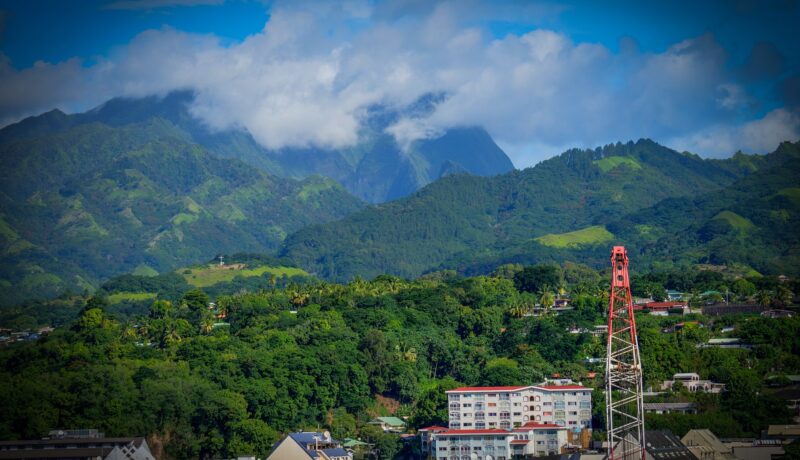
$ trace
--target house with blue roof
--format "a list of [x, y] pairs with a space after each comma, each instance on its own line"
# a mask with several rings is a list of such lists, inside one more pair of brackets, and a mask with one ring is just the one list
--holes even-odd
[[274, 445], [272, 450], [266, 460], [299, 460], [303, 459], [326, 460], [352, 460], [352, 455], [344, 449], [339, 441], [332, 439], [330, 433], [326, 431], [324, 432], [298, 432], [290, 433], [284, 438]]

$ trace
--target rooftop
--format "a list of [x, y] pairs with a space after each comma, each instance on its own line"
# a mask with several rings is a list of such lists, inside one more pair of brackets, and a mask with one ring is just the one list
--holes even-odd
[[487, 386], [485, 387], [462, 387], [447, 391], [446, 393], [465, 392], [480, 392], [503, 391], [509, 391], [520, 390], [529, 387], [525, 386]]
[[369, 422], [374, 424], [379, 423], [384, 423], [391, 426], [404, 426], [407, 424], [403, 420], [397, 417], [389, 416], [384, 417], [378, 417]]
[[768, 436], [800, 436], [800, 425], [795, 424], [793, 425], [769, 425], [767, 432]]
[[644, 403], [642, 407], [646, 410], [683, 410], [694, 409], [696, 408], [696, 404], [692, 402], [660, 402], [658, 403]]
[[437, 433], [437, 435], [451, 435], [455, 436], [460, 435], [500, 435], [504, 436], [513, 434], [509, 430], [495, 429], [485, 429], [463, 430], [454, 430], [456, 429]]
[[526, 431], [530, 429], [541, 429], [545, 428], [550, 429], [566, 429], [566, 427], [560, 425], [547, 423], [540, 423], [533, 421], [531, 422], [527, 422], [520, 427], [513, 430], [516, 431]]
[[449, 428], [440, 426], [433, 425], [433, 426], [426, 427], [418, 429], [417, 431], [444, 431], [449, 430]]

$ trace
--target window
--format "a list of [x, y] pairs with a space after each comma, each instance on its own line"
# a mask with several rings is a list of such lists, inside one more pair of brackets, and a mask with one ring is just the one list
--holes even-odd
[[528, 406], [523, 406], [523, 411], [528, 411]]
[[513, 415], [516, 416], [520, 416], [522, 415], [521, 412], [514, 412]]
[[485, 429], [485, 422], [476, 422], [475, 424], [475, 428], [478, 429]]
[[576, 406], [577, 404], [577, 402], [575, 401], [572, 401], [568, 402], [568, 405], [571, 406]]
[[488, 403], [488, 407], [495, 407], [498, 405], [495, 403]]
[[512, 426], [511, 425], [509, 421], [504, 421], [500, 422], [500, 428], [503, 429], [508, 429]]
[[552, 402], [544, 402], [543, 405], [546, 406], [551, 406], [552, 404]]
[[491, 394], [487, 394], [487, 397], [491, 397], [490, 398], [498, 396], [496, 395], [498, 394], [494, 394], [490, 393]]
[[467, 427], [471, 427], [472, 425], [472, 423], [470, 422], [466, 422], [462, 425], [466, 428]]
[[465, 403], [461, 406], [464, 408], [472, 407], [472, 404], [470, 403]]
[[528, 400], [528, 396], [524, 396], [523, 399], [524, 402], [527, 402]]

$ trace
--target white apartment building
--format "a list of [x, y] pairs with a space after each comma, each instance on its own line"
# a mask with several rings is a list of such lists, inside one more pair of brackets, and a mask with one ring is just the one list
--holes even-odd
[[591, 429], [591, 389], [578, 384], [560, 382], [560, 384], [545, 384], [529, 386], [483, 387], [463, 387], [447, 391], [449, 411], [449, 429], [454, 430], [461, 429], [465, 430], [506, 429], [520, 427], [529, 422], [558, 425], [577, 433], [584, 428]]
[[452, 430], [433, 432], [430, 454], [432, 459], [441, 460], [507, 460], [518, 456], [529, 455], [542, 456], [547, 455], [560, 454], [562, 449], [567, 443], [567, 428], [558, 425], [530, 422], [512, 430], [495, 429], [473, 430]]

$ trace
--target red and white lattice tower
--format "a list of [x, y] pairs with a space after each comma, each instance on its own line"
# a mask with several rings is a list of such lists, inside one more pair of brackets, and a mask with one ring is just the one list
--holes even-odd
[[612, 278], [609, 308], [606, 368], [606, 409], [608, 452], [608, 460], [641, 460], [645, 458], [645, 441], [642, 384], [642, 372], [629, 278], [627, 253], [623, 246], [614, 246], [611, 254]]

